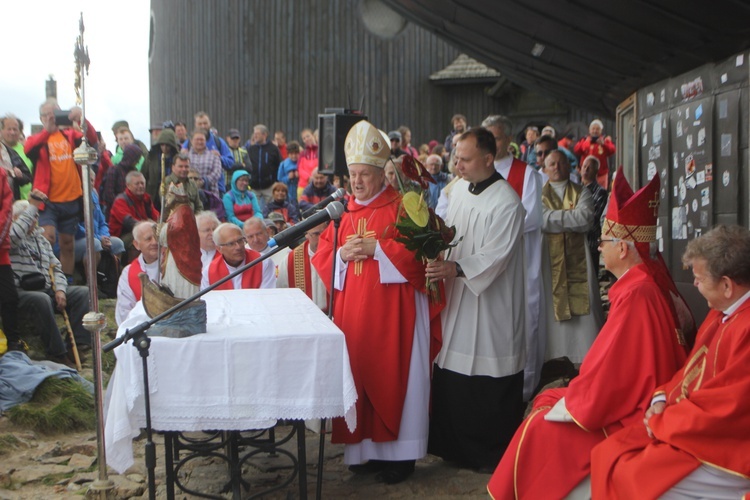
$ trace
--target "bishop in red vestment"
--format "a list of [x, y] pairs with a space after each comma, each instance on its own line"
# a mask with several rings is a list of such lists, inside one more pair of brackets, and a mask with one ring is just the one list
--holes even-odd
[[686, 348], [668, 286], [653, 278], [661, 263], [649, 254], [649, 243], [655, 241], [656, 213], [653, 202], [659, 191], [659, 180], [657, 176], [635, 195], [621, 172], [616, 179], [599, 247], [606, 267], [619, 279], [609, 290], [611, 305], [609, 317], [582, 363], [579, 375], [565, 388], [546, 390], [534, 400], [533, 410], [518, 430], [491, 479], [488, 488], [493, 498], [563, 498], [589, 475], [591, 462], [590, 454], [593, 447], [627, 425], [640, 421], [647, 404], [645, 400], [659, 384], [669, 379], [686, 358]]
[[[403, 480], [414, 470], [414, 460], [426, 454], [429, 387], [429, 365], [437, 351], [429, 352], [430, 319], [439, 320], [439, 308], [429, 307], [425, 289], [424, 265], [416, 260], [415, 255], [394, 239], [399, 236], [394, 227], [399, 215], [401, 195], [390, 186], [385, 186], [384, 166], [389, 157], [389, 139], [367, 121], [361, 121], [350, 130], [344, 143], [353, 196], [348, 200], [348, 212], [342, 217], [338, 233], [339, 244], [334, 301], [334, 321], [345, 334], [352, 372], [358, 394], [356, 429], [350, 430], [342, 419], [334, 419], [332, 442], [345, 443], [345, 462], [353, 465], [353, 472], [380, 472], [378, 480], [393, 484]], [[321, 236], [318, 250], [312, 258], [312, 263], [328, 288], [332, 271], [333, 224]]]
[[712, 309], [701, 326], [687, 362], [668, 382], [656, 390], [645, 418], [634, 423], [594, 449], [592, 455], [592, 492], [594, 498], [657, 498], [668, 492], [678, 495], [685, 492], [703, 498], [740, 498], [750, 493], [750, 352], [750, 232], [738, 226], [720, 226], [688, 244], [683, 263], [693, 266], [695, 284]]

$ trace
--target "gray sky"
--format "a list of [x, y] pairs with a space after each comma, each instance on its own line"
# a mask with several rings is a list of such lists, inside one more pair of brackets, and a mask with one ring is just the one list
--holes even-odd
[[0, 79], [0, 114], [12, 113], [24, 120], [24, 133], [30, 135], [30, 124], [39, 123], [38, 108], [45, 98], [45, 82], [51, 73], [57, 81], [58, 99], [62, 108], [68, 109], [75, 104], [73, 51], [78, 33], [78, 21], [82, 11], [85, 25], [84, 42], [88, 47], [91, 62], [86, 82], [86, 116], [95, 128], [102, 132], [109, 149], [113, 151], [116, 144], [110, 128], [117, 119], [127, 119], [135, 136], [149, 145], [148, 38], [149, 34], [150, 0], [131, 0], [124, 2], [114, 2], [110, 0], [19, 0], [4, 3], [2, 11], [3, 37], [6, 47]]

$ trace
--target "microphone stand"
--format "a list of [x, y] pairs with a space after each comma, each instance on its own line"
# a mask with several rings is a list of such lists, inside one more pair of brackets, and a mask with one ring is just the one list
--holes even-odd
[[[341, 216], [333, 221], [334, 225], [333, 238], [332, 265], [332, 271], [330, 281], [330, 292], [328, 308], [328, 316], [329, 320], [333, 321], [334, 300], [335, 292], [335, 284], [337, 257], [338, 236], [341, 220]], [[316, 491], [316, 499], [320, 500], [322, 493], [323, 468], [326, 428], [326, 419], [322, 418], [320, 422], [319, 452]]]
[[[244, 265], [205, 289], [200, 291], [153, 318], [127, 330], [124, 334], [103, 346], [102, 351], [108, 352], [132, 339], [134, 345], [138, 350], [142, 360], [145, 417], [147, 441], [145, 445], [145, 459], [148, 475], [149, 499], [154, 500], [156, 496], [155, 469], [156, 465], [156, 454], [152, 428], [147, 358], [149, 354], [151, 340], [146, 333], [150, 327], [196, 300], [211, 291], [280, 251], [285, 246], [277, 246], [254, 260]], [[106, 468], [106, 463], [99, 466]]]

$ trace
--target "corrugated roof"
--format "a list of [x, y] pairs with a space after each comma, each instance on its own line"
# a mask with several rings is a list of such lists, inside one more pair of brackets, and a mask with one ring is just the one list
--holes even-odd
[[745, 0], [613, 0], [571, 0], [536, 3], [519, 0], [381, 0], [402, 15], [447, 40], [469, 55], [501, 72], [503, 76], [522, 87], [543, 92], [583, 108], [613, 115], [617, 105], [636, 90], [709, 62], [716, 62], [750, 47], [750, 3]]

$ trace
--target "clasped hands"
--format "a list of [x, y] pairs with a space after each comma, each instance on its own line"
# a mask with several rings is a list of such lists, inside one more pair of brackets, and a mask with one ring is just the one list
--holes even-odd
[[354, 261], [357, 262], [365, 260], [369, 257], [374, 256], [377, 240], [374, 238], [355, 236], [347, 241], [340, 249], [340, 255], [342, 260], [346, 262]]
[[647, 433], [650, 438], [654, 438], [654, 435], [648, 423], [649, 419], [654, 415], [662, 413], [666, 407], [666, 403], [662, 401], [653, 404], [646, 412], [643, 421], [646, 428]]

